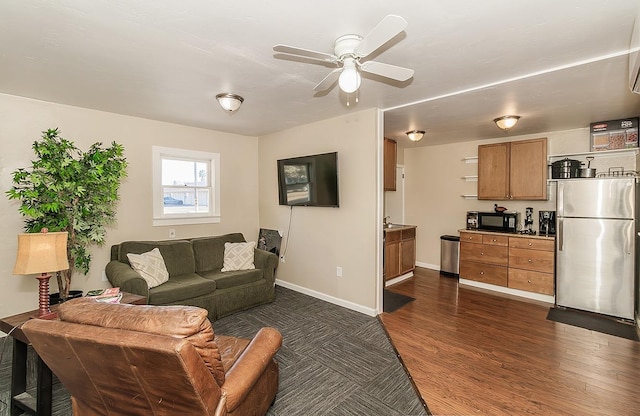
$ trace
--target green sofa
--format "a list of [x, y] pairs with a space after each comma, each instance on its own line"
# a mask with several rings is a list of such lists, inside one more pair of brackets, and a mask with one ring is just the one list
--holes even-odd
[[[224, 258], [225, 242], [236, 243], [246, 241], [241, 233], [180, 240], [148, 241], [126, 241], [111, 247], [111, 260], [107, 265], [105, 271], [109, 282], [123, 291], [145, 296], [149, 305], [185, 305], [201, 307], [209, 311], [209, 319], [213, 321], [224, 316], [275, 300], [275, 272], [278, 262], [277, 256], [267, 251], [256, 249], [254, 255], [255, 270], [248, 270], [221, 272]], [[153, 288], [149, 288], [145, 280], [131, 268], [127, 253], [141, 254], [158, 247], [169, 273], [169, 280]]]

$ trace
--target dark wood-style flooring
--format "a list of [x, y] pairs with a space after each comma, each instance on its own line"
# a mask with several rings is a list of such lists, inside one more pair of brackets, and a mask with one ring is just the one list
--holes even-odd
[[640, 415], [640, 342], [633, 341], [546, 320], [549, 305], [458, 286], [457, 279], [442, 276], [436, 271], [418, 268], [415, 277], [390, 287], [392, 291], [410, 296], [417, 299], [392, 313], [382, 313], [381, 319], [423, 398], [434, 415]]

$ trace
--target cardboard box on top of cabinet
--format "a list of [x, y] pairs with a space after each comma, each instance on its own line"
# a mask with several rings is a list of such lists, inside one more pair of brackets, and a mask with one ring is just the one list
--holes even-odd
[[638, 131], [639, 117], [631, 118], [590, 123], [591, 145], [591, 151], [595, 151], [612, 150], [628, 148], [638, 148]]

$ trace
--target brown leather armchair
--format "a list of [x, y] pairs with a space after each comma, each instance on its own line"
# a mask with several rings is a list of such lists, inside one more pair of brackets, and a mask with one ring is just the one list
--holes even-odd
[[262, 328], [252, 340], [223, 336], [215, 336], [205, 309], [186, 306], [148, 306], [98, 303], [90, 299], [83, 298], [66, 302], [58, 307], [59, 321], [33, 319], [25, 323], [22, 329], [37, 352], [72, 395], [73, 415], [264, 415], [274, 401], [278, 388], [278, 366], [274, 357], [281, 345], [282, 337], [275, 328]]

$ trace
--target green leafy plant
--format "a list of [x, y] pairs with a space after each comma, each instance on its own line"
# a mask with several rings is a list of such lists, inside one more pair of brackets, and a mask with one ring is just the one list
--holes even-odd
[[91, 244], [103, 245], [106, 237], [106, 227], [115, 222], [116, 209], [119, 198], [118, 193], [121, 180], [126, 176], [127, 161], [124, 157], [124, 147], [114, 141], [110, 147], [103, 148], [102, 143], [96, 142], [85, 152], [78, 149], [72, 142], [61, 137], [58, 128], [44, 131], [41, 140], [33, 143], [32, 148], [37, 156], [30, 168], [20, 168], [13, 172], [13, 187], [6, 192], [9, 199], [21, 201], [19, 211], [25, 218], [25, 232], [40, 232], [44, 227], [51, 231], [68, 231], [67, 251], [70, 268], [56, 274], [61, 300], [68, 297], [73, 271], [79, 271], [86, 275], [89, 270], [91, 258], [89, 248]]

